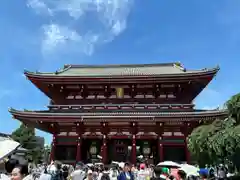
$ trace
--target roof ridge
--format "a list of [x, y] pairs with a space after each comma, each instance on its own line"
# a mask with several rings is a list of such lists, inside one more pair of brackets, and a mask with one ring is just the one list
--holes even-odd
[[166, 66], [174, 66], [180, 63], [178, 62], [171, 62], [169, 63], [152, 63], [136, 64], [106, 64], [102, 65], [100, 64], [94, 65], [96, 64], [89, 65], [91, 64], [87, 65], [78, 65], [70, 64], [64, 65], [64, 69], [67, 68], [96, 68], [110, 68], [117, 67], [115, 68], [130, 67], [149, 67]]

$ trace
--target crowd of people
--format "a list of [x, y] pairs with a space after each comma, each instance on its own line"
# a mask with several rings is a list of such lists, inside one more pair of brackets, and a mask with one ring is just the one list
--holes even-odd
[[147, 163], [142, 163], [137, 166], [132, 165], [128, 163], [114, 163], [108, 166], [104, 166], [103, 164], [84, 164], [80, 162], [75, 165], [76, 166], [62, 164], [58, 161], [52, 162], [50, 165], [42, 164], [35, 167], [26, 163], [19, 163], [18, 160], [10, 159], [5, 163], [5, 171], [0, 176], [0, 180], [66, 180], [179, 180], [216, 179], [220, 180], [229, 179], [227, 176], [227, 172], [226, 168], [222, 167], [218, 167], [216, 172], [215, 169], [210, 169], [206, 171], [199, 172], [199, 175], [193, 174], [188, 174], [179, 168], [174, 168], [148, 165]]

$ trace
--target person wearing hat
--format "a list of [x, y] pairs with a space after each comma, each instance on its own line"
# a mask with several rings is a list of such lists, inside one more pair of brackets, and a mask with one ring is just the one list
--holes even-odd
[[169, 175], [169, 169], [165, 167], [164, 166], [161, 170], [160, 180], [161, 179], [167, 179]]
[[138, 171], [138, 174], [137, 179], [140, 180], [147, 180], [149, 178], [149, 174], [146, 169], [146, 167], [144, 163], [141, 163], [139, 168], [141, 169]]

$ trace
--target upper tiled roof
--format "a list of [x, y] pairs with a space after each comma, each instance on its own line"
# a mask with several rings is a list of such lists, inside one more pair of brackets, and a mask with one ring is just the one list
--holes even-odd
[[174, 75], [178, 75], [195, 74], [207, 72], [217, 72], [219, 68], [196, 70], [187, 70], [180, 65], [180, 63], [164, 63], [160, 64], [141, 64], [119, 65], [65, 65], [63, 69], [55, 72], [56, 73], [40, 73], [38, 72], [34, 73], [26, 71], [25, 73], [28, 74], [42, 75], [49, 76], [81, 76], [79, 77], [94, 76], [98, 77], [105, 76], [136, 76], [163, 75], [167, 75], [165, 76]]

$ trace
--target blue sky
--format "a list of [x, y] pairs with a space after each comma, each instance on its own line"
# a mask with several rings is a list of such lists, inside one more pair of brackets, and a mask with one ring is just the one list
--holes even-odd
[[[36, 110], [45, 109], [48, 104], [49, 100], [23, 76], [23, 69], [34, 71], [54, 71], [60, 68], [65, 64], [82, 64], [159, 63], [180, 61], [185, 67], [191, 69], [210, 68], [219, 65], [221, 69], [217, 76], [207, 88], [199, 96], [195, 101], [198, 108], [213, 108], [223, 104], [230, 96], [238, 92], [240, 88], [239, 80], [240, 52], [240, 0], [181, 0], [67, 0], [31, 0], [27, 1], [21, 0], [2, 0], [0, 8], [1, 15], [0, 20], [0, 62], [1, 68], [0, 75], [1, 79], [0, 92], [0, 132], [11, 133], [19, 124], [18, 120], [13, 120], [8, 112], [9, 107]], [[45, 136], [48, 142], [51, 136], [38, 131], [39, 135]]]

